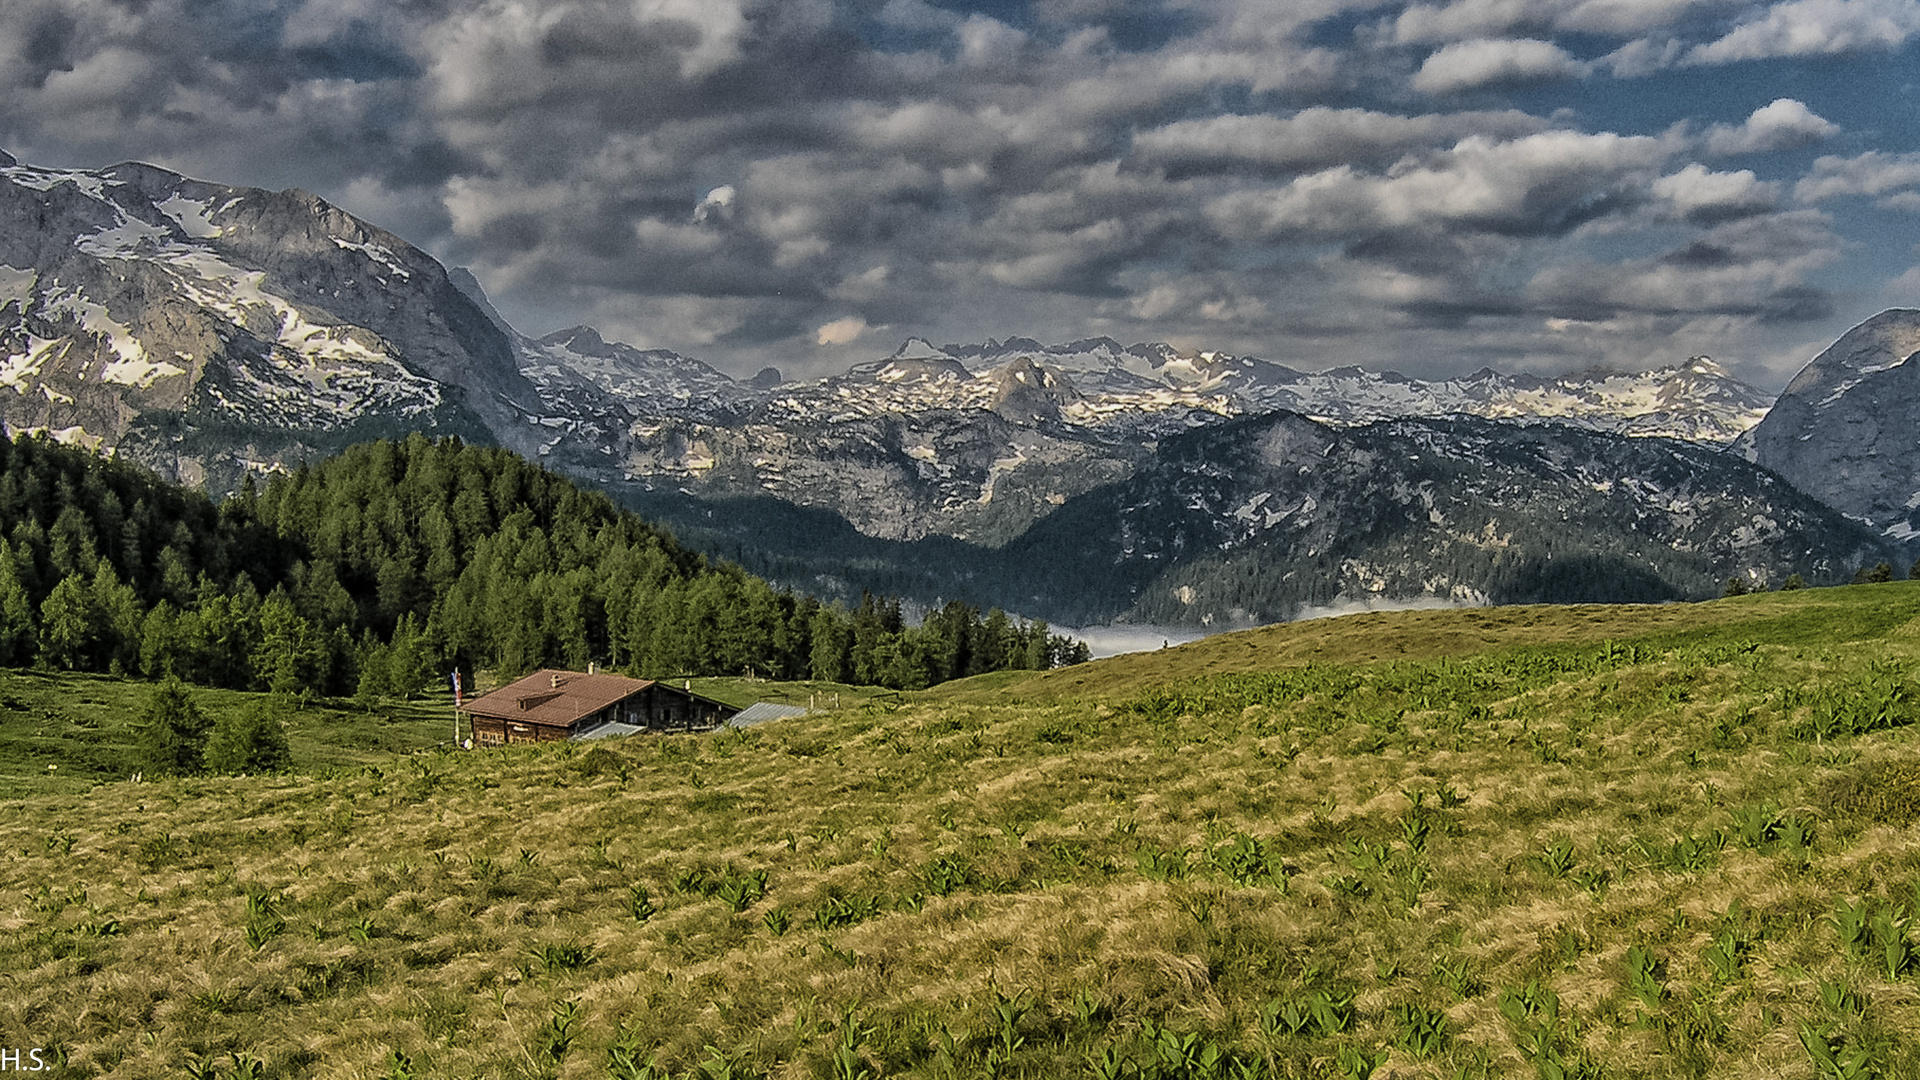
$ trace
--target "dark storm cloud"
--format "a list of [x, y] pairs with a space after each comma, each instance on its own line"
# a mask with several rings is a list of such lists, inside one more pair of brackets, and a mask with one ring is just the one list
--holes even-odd
[[478, 273], [509, 317], [531, 332], [586, 320], [614, 337], [701, 354], [733, 368], [837, 366], [913, 333], [959, 341], [1019, 332], [1067, 338], [1099, 333], [1264, 353], [1292, 363], [1394, 360], [1398, 366], [1473, 367], [1482, 355], [1529, 356], [1544, 364], [1657, 361], [1683, 331], [1756, 341], [1763, 325], [1826, 318], [1831, 293], [1816, 281], [1845, 246], [1828, 205], [1904, 210], [1919, 188], [1909, 156], [1853, 146], [1799, 174], [1790, 154], [1848, 134], [1820, 105], [1763, 92], [1692, 123], [1646, 130], [1583, 121], [1599, 87], [1630, 94], [1639, 75], [1795, 55], [1903, 48], [1920, 23], [1914, 0], [1476, 0], [1382, 4], [1369, 0], [1035, 0], [1005, 3], [910, 0], [149, 0], [14, 0], [0, 44], [0, 146], [44, 164], [96, 165], [137, 157], [221, 181], [310, 188]]

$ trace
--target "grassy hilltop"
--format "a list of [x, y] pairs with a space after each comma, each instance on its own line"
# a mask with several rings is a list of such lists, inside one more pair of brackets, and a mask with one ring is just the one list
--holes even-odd
[[[843, 700], [841, 709], [748, 731], [469, 753], [430, 748], [443, 712], [397, 719], [360, 758], [294, 725], [296, 760], [318, 775], [17, 785], [0, 818], [0, 1047], [38, 1047], [68, 1075], [340, 1077], [1419, 1077], [1906, 1077], [1920, 1069], [1920, 849], [1918, 583], [1891, 583], [1657, 607], [1544, 607], [1358, 616], [1254, 631], [1042, 674], [998, 673], [917, 694]], [[56, 711], [92, 694], [96, 726], [145, 688], [100, 679], [37, 705], [18, 676], [0, 688], [31, 706], [0, 721], [0, 761], [21, 776], [57, 762]], [[34, 708], [44, 712], [33, 752], [20, 749]]]

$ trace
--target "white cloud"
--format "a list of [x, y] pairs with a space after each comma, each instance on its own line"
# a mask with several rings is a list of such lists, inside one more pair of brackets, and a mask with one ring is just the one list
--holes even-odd
[[1217, 228], [1228, 237], [1247, 230], [1273, 235], [1333, 235], [1389, 229], [1440, 227], [1520, 234], [1553, 234], [1568, 228], [1609, 195], [1649, 183], [1655, 169], [1672, 155], [1672, 146], [1664, 139], [1607, 133], [1591, 134], [1559, 130], [1502, 142], [1475, 135], [1428, 161], [1403, 164], [1383, 175], [1370, 175], [1344, 165], [1302, 177], [1271, 191], [1238, 193], [1218, 199], [1208, 211]]
[[1017, 58], [1027, 39], [1025, 34], [1007, 24], [983, 15], [976, 14], [969, 17], [958, 30], [961, 48], [960, 53], [963, 62], [969, 66], [984, 67], [1010, 62]]
[[1811, 173], [1795, 185], [1795, 197], [1802, 202], [1813, 203], [1840, 196], [1880, 196], [1906, 189], [1920, 187], [1920, 153], [1891, 154], [1878, 151], [1870, 151], [1853, 157], [1824, 156], [1816, 160]]
[[1684, 44], [1675, 38], [1649, 38], [1633, 40], [1594, 62], [1594, 68], [1607, 71], [1617, 78], [1638, 78], [1672, 67], [1678, 62], [1684, 50]]
[[1762, 317], [1793, 313], [1795, 307], [1821, 301], [1803, 288], [1808, 274], [1839, 259], [1841, 246], [1826, 217], [1818, 212], [1801, 211], [1746, 218], [1711, 228], [1681, 248], [1659, 257], [1606, 264], [1575, 260], [1550, 267], [1534, 277], [1527, 290], [1531, 299], [1548, 307], [1563, 306], [1577, 313], [1584, 309], [1670, 314], [1715, 312]]
[[707, 221], [710, 217], [721, 220], [730, 219], [736, 196], [736, 189], [730, 185], [723, 185], [711, 189], [696, 203], [692, 216], [693, 222], [700, 223]]
[[1708, 221], [1749, 215], [1771, 209], [1777, 201], [1777, 186], [1771, 183], [1760, 181], [1750, 169], [1733, 172], [1714, 172], [1694, 162], [1677, 173], [1660, 177], [1649, 187], [1653, 194], [1669, 203], [1680, 217]]
[[868, 324], [864, 318], [857, 316], [847, 316], [827, 323], [819, 327], [816, 332], [816, 344], [824, 346], [836, 346], [849, 344], [863, 335], [868, 328]]
[[1789, 98], [1781, 98], [1755, 110], [1741, 126], [1715, 125], [1707, 132], [1707, 147], [1710, 154], [1725, 155], [1774, 151], [1798, 148], [1818, 143], [1840, 132], [1840, 127], [1815, 114], [1802, 102]]
[[1883, 291], [1890, 300], [1903, 306], [1920, 306], [1920, 267], [1912, 267], [1888, 283]]
[[1445, 4], [1416, 4], [1407, 8], [1392, 23], [1392, 39], [1403, 44], [1443, 42], [1512, 35], [1517, 31], [1568, 31], [1615, 36], [1638, 34], [1677, 23], [1698, 8], [1724, 7], [1730, 0], [1459, 0]]
[[1555, 20], [1555, 29], [1617, 35], [1634, 34], [1672, 26], [1700, 9], [1725, 8], [1731, 0], [1580, 0], [1567, 6]]
[[1691, 49], [1686, 60], [1694, 64], [1717, 64], [1774, 57], [1832, 54], [1874, 48], [1899, 47], [1920, 30], [1920, 4], [1912, 0], [1789, 0], [1770, 6], [1762, 15], [1738, 26], [1719, 39]]
[[1354, 108], [1308, 107], [1291, 116], [1229, 115], [1178, 121], [1134, 136], [1134, 151], [1145, 160], [1166, 165], [1189, 163], [1242, 163], [1287, 168], [1322, 167], [1339, 162], [1383, 156], [1396, 157], [1411, 150], [1450, 144], [1475, 133], [1497, 137], [1513, 137], [1538, 132], [1547, 122], [1520, 111], [1445, 113], [1408, 116]]
[[[1920, 211], [1920, 165], [1899, 152], [1826, 159], [1797, 177], [1798, 157], [1770, 158], [1759, 173], [1709, 168], [1716, 156], [1789, 150], [1837, 135], [1827, 51], [1913, 41], [1915, 0], [1038, 0], [1016, 28], [943, 0], [283, 0], [8, 0], [0, 50], [0, 129], [23, 160], [84, 166], [141, 158], [224, 182], [311, 189], [484, 276], [503, 312], [532, 330], [592, 321], [608, 336], [696, 351], [732, 370], [834, 368], [884, 324], [958, 340], [1008, 331], [1178, 340], [1319, 364], [1389, 360], [1428, 368], [1542, 354], [1571, 366], [1662, 352], [1678, 327], [1746, 337], [1699, 348], [1732, 353], [1776, 333], [1742, 311], [1783, 311], [1771, 288], [1873, 296], [1870, 283], [1762, 272], [1729, 227], [1781, 221], [1779, 201], [1865, 197], [1840, 209], [1852, 234], [1873, 227], [1872, 211]], [[1606, 85], [1617, 133], [1579, 129], [1599, 86], [1543, 87], [1542, 80], [1622, 76], [1752, 54], [1816, 56], [1779, 63], [1781, 101], [1703, 99], [1698, 119], [1674, 129], [1656, 83]], [[1899, 104], [1846, 95], [1848, 127], [1899, 131]], [[1513, 283], [1569, 266], [1549, 308]], [[1408, 85], [1434, 93], [1473, 92], [1478, 110], [1432, 110]], [[1549, 316], [1607, 328], [1609, 343], [1544, 331]], [[1643, 312], [1663, 281], [1722, 283]], [[1675, 249], [1673, 259], [1630, 260], [1655, 245]], [[1827, 252], [1833, 241], [1803, 228], [1792, 234]], [[286, 18], [259, 22], [262, 2]]]
[[1417, 4], [1407, 8], [1393, 23], [1394, 38], [1401, 43], [1426, 43], [1488, 37], [1506, 33], [1540, 13], [1541, 5], [1535, 0], [1458, 0], [1450, 5]]
[[712, 73], [739, 58], [741, 40], [749, 28], [741, 0], [634, 0], [633, 9], [643, 23], [675, 23], [695, 28], [697, 43], [683, 50], [680, 65], [682, 77], [695, 78]]
[[1581, 77], [1588, 69], [1564, 50], [1550, 42], [1533, 39], [1476, 39], [1447, 45], [1428, 57], [1411, 80], [1414, 88], [1426, 93], [1448, 93], [1498, 83], [1534, 82]]

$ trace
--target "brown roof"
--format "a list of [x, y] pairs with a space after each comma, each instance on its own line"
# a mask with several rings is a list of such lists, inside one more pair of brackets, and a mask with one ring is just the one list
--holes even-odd
[[500, 719], [557, 727], [567, 727], [654, 684], [651, 680], [638, 680], [615, 674], [574, 672], [550, 669], [543, 669], [510, 684], [465, 702], [461, 711]]

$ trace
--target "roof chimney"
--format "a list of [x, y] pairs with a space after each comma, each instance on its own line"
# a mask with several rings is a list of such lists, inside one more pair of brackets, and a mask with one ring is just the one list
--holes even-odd
[[550, 675], [550, 688], [557, 689], [560, 687], [561, 682], [559, 674]]

